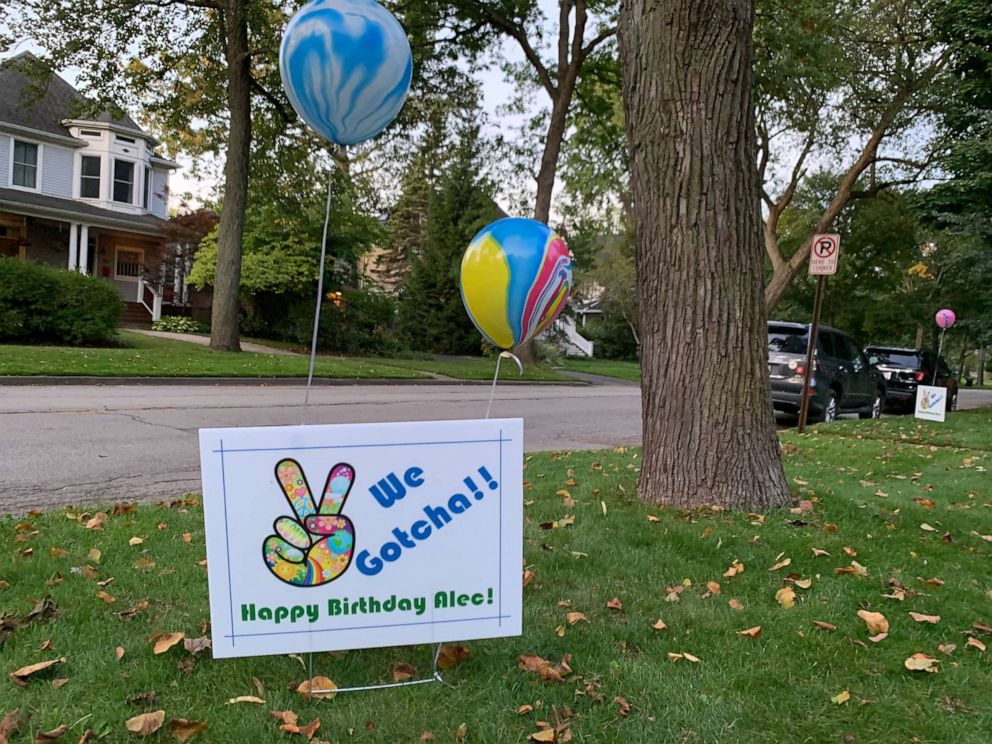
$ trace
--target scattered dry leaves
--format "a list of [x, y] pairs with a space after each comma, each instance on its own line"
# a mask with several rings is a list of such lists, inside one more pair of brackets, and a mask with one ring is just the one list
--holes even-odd
[[915, 622], [935, 624], [940, 622], [942, 616], [936, 615], [929, 615], [911, 611], [909, 614]]
[[261, 704], [265, 704], [266, 700], [253, 696], [238, 696], [228, 700], [226, 704], [237, 704], [242, 703]]
[[660, 617], [651, 627], [656, 630], [664, 630], [668, 627], [664, 621]]
[[568, 612], [566, 615], [566, 620], [569, 625], [574, 625], [579, 622], [588, 620], [585, 614], [581, 612]]
[[739, 631], [736, 633], [738, 636], [750, 638], [757, 638], [760, 636], [762, 629], [760, 625], [754, 627]]
[[840, 705], [845, 703], [849, 700], [851, 696], [849, 690], [844, 690], [836, 695], [831, 697], [831, 701], [836, 704]]
[[983, 642], [972, 636], [968, 638], [966, 646], [975, 648], [979, 651], [982, 652], [986, 651], [986, 646]]
[[416, 671], [410, 664], [402, 662], [396, 662], [390, 665], [390, 672], [394, 682], [399, 682], [408, 681], [414, 678]]
[[823, 621], [817, 620], [813, 620], [812, 624], [819, 629], [831, 632], [837, 630], [837, 626], [833, 624]]
[[67, 725], [63, 724], [52, 730], [44, 732], [37, 732], [35, 735], [35, 744], [48, 744], [60, 738], [68, 729]]
[[614, 597], [606, 603], [606, 608], [611, 610], [618, 611], [622, 611], [623, 607], [622, 603], [618, 597]]
[[569, 666], [571, 655], [567, 653], [561, 663], [557, 665], [537, 655], [531, 654], [523, 654], [519, 656], [518, 668], [525, 671], [536, 673], [543, 681], [564, 682], [564, 676], [573, 672]]

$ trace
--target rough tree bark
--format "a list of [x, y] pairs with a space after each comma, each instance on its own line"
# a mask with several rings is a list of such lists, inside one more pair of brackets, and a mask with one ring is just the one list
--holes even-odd
[[645, 502], [689, 506], [712, 504], [741, 509], [768, 508], [786, 503], [790, 497], [780, 460], [767, 375], [766, 320], [763, 298], [763, 258], [751, 85], [753, 0], [625, 0], [620, 12], [620, 47], [634, 202], [642, 358], [643, 459], [639, 496]]
[[240, 351], [239, 330], [239, 296], [243, 236], [248, 187], [251, 134], [251, 94], [250, 55], [248, 37], [247, 0], [226, 0], [224, 7], [225, 48], [228, 76], [227, 94], [229, 106], [230, 126], [225, 173], [224, 202], [218, 229], [218, 245], [212, 304], [210, 349], [217, 351]]

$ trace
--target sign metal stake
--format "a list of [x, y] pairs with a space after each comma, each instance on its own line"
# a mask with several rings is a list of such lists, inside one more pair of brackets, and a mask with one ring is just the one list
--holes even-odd
[[826, 276], [836, 274], [839, 255], [840, 236], [835, 234], [818, 234], [813, 236], [810, 249], [809, 274], [817, 276], [813, 315], [809, 330], [806, 357], [803, 373], [801, 396], [798, 424], [798, 432], [803, 434], [807, 422], [810, 392], [810, 383], [812, 376]]

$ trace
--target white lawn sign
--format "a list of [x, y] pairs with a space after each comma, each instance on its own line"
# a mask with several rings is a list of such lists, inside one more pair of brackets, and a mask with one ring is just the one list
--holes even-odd
[[522, 500], [523, 424], [521, 419], [210, 429], [199, 430], [214, 657], [227, 657], [365, 648], [521, 635], [522, 629]]
[[947, 389], [942, 387], [918, 386], [917, 391], [915, 417], [921, 419], [944, 422], [947, 400]]

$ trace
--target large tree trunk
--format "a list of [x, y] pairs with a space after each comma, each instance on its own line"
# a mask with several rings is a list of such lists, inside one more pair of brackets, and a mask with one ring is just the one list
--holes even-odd
[[789, 500], [773, 419], [767, 370], [766, 319], [763, 298], [763, 256], [751, 87], [753, 0], [626, 0], [621, 7], [620, 46], [634, 200], [641, 339], [643, 442], [640, 497], [645, 502], [690, 506], [711, 503], [744, 510], [782, 505]]
[[239, 294], [243, 235], [248, 186], [251, 133], [250, 84], [250, 58], [248, 40], [247, 0], [227, 0], [224, 20], [228, 74], [228, 98], [230, 118], [230, 128], [225, 169], [225, 184], [223, 206], [219, 224], [217, 257], [212, 304], [210, 349], [217, 351], [240, 351], [239, 334]]

